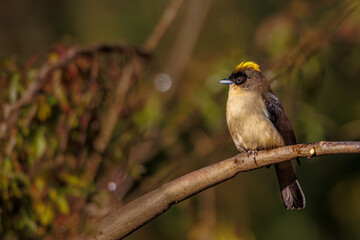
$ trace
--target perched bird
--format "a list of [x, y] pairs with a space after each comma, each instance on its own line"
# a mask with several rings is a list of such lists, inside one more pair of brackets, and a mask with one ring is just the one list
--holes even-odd
[[[287, 145], [296, 144], [294, 132], [278, 98], [274, 94], [271, 89], [270, 85], [261, 72], [258, 64], [248, 61], [239, 64], [227, 79], [221, 80], [218, 82], [229, 85], [229, 92], [226, 107], [226, 116], [228, 128], [234, 142], [237, 148], [240, 152], [246, 152], [250, 155], [252, 153], [255, 161], [255, 155], [257, 150], [269, 149]], [[286, 161], [275, 165], [277, 175], [283, 201], [286, 209], [301, 209], [305, 207], [305, 196], [296, 177], [290, 161]]]

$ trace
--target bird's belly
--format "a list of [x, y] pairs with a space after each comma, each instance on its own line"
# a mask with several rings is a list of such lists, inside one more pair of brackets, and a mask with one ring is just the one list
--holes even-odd
[[[269, 149], [285, 145], [284, 144], [284, 140], [278, 131], [268, 118], [266, 108], [260, 98], [256, 98], [249, 104], [243, 101], [238, 101], [242, 99], [237, 99], [236, 104], [230, 102], [230, 107], [228, 101], [227, 114], [227, 121], [230, 133], [235, 144], [240, 151]], [[250, 100], [248, 96], [245, 101]]]

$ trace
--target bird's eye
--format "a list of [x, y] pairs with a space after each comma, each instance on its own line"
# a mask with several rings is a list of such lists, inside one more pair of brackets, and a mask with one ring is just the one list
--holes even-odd
[[247, 77], [245, 74], [243, 74], [241, 75], [237, 77], [236, 76], [235, 83], [237, 85], [239, 85], [244, 83]]

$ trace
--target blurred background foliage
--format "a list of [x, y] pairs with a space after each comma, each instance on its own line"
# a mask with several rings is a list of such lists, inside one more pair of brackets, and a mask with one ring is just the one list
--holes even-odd
[[[300, 143], [324, 140], [360, 140], [360, 10], [353, 1], [320, 0], [316, 1], [285, 0], [267, 1], [214, 1], [206, 0], [184, 1], [171, 25], [153, 52], [148, 56], [133, 50], [141, 48], [169, 3], [165, 0], [149, 1], [142, 0], [126, 1], [44, 1], [17, 1], [0, 2], [0, 152], [0, 239], [69, 239], [104, 216], [112, 210], [178, 176], [237, 154], [236, 149], [229, 135], [225, 121], [226, 88], [216, 81], [227, 77], [238, 63], [244, 60], [252, 60], [259, 63], [264, 74], [272, 83], [272, 87], [282, 102]], [[342, 155], [306, 160], [296, 170], [307, 198], [307, 207], [300, 211], [286, 211], [282, 206], [274, 169], [262, 169], [245, 173], [174, 206], [167, 212], [132, 234], [129, 239], [360, 239], [360, 168], [359, 155]], [[96, 43], [127, 43], [129, 51], [107, 51], [81, 55], [73, 58], [44, 78], [44, 82], [30, 98], [11, 111], [41, 74], [44, 67], [61, 62], [67, 55], [72, 46], [91, 46]]]

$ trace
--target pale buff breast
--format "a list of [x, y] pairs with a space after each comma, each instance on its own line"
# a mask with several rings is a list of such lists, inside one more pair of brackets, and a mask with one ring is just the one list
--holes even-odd
[[238, 86], [231, 85], [229, 91], [229, 96], [228, 98], [226, 112], [228, 128], [235, 144], [240, 151], [249, 150], [255, 150], [268, 149], [285, 145], [283, 139], [275, 127], [268, 118], [268, 113], [264, 102], [260, 94], [244, 91], [237, 87]]

